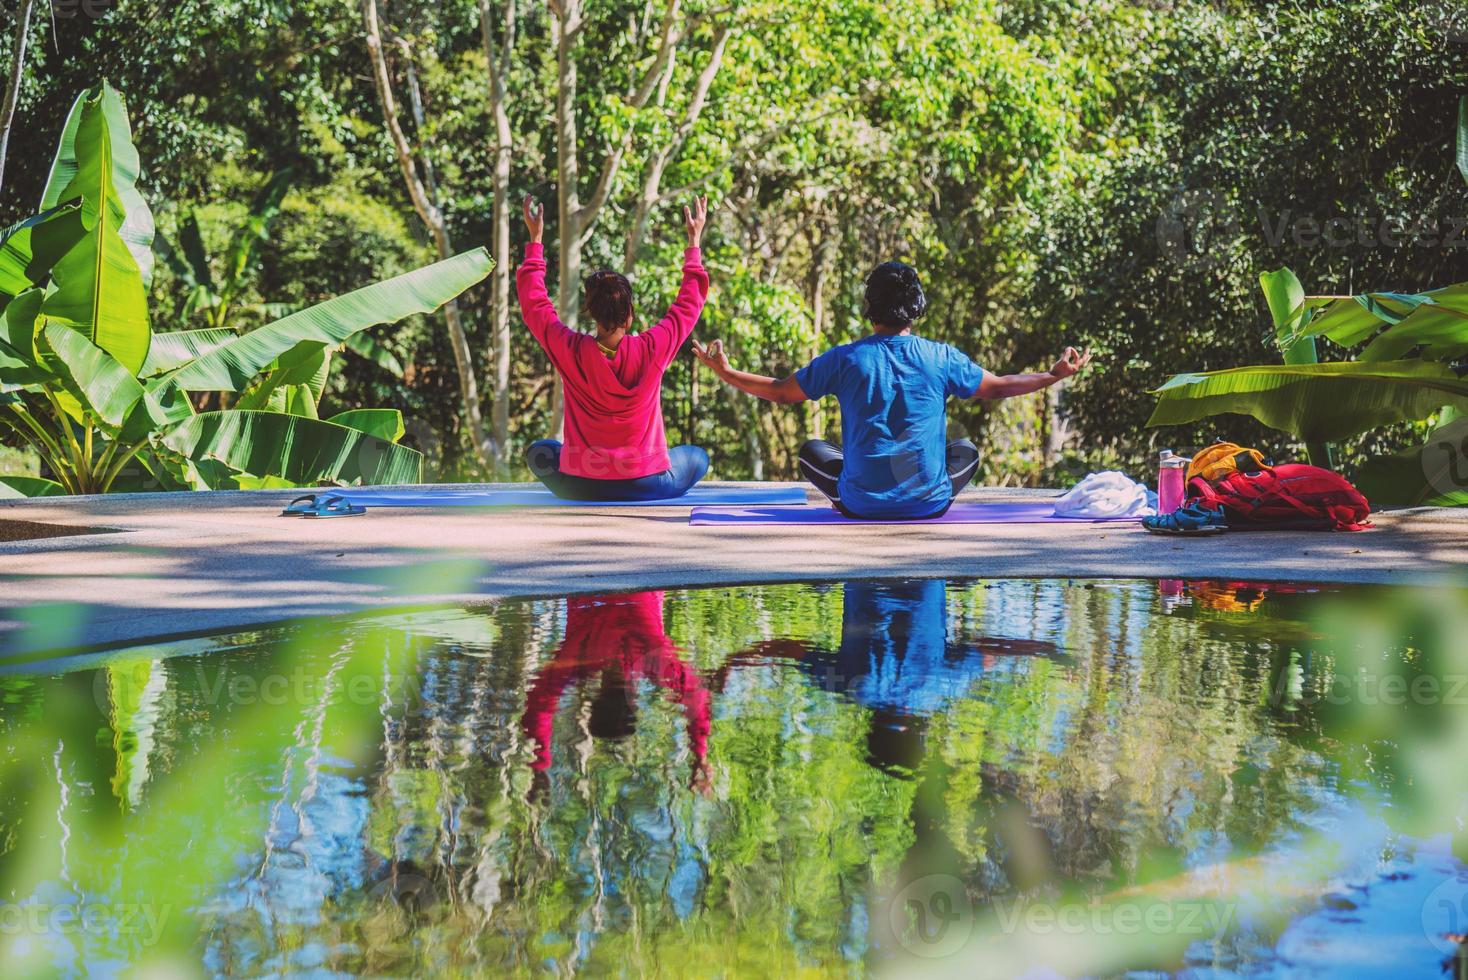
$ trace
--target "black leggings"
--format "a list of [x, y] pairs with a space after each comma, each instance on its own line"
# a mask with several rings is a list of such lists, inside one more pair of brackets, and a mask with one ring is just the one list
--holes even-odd
[[[802, 474], [844, 514], [855, 519], [866, 519], [848, 512], [840, 500], [838, 485], [844, 464], [844, 454], [841, 448], [824, 440], [809, 440], [801, 448], [798, 458]], [[946, 446], [946, 469], [952, 485], [952, 495], [955, 500], [960, 491], [971, 482], [976, 473], [980, 457], [979, 451], [971, 440], [965, 438], [952, 441]], [[947, 510], [945, 506], [944, 511], [930, 516], [937, 517]]]

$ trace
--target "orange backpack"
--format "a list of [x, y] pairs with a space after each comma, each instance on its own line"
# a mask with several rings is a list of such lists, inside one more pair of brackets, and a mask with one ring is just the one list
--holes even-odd
[[1271, 468], [1259, 450], [1245, 448], [1230, 442], [1219, 442], [1196, 453], [1187, 470], [1186, 477], [1188, 481], [1198, 477], [1210, 481], [1218, 480], [1234, 472], [1253, 474]]

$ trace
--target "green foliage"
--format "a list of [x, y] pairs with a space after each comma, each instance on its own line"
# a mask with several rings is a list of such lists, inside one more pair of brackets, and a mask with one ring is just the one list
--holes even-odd
[[[1267, 425], [1293, 433], [1312, 444], [1312, 460], [1327, 466], [1329, 457], [1321, 445], [1399, 421], [1422, 421], [1442, 410], [1441, 423], [1457, 419], [1468, 406], [1468, 386], [1452, 364], [1468, 356], [1468, 282], [1419, 293], [1375, 292], [1343, 297], [1306, 295], [1294, 273], [1284, 269], [1260, 277], [1286, 363], [1284, 367], [1262, 366], [1176, 376], [1158, 389], [1159, 402], [1150, 424], [1185, 423], [1227, 412], [1251, 415]], [[1458, 502], [1468, 498], [1468, 486], [1454, 478], [1455, 490], [1433, 494], [1424, 447], [1370, 459], [1362, 470], [1372, 499], [1383, 503]], [[1358, 360], [1317, 365], [1315, 338], [1323, 336], [1343, 348], [1361, 347]], [[1460, 106], [1457, 143], [1468, 146], [1468, 117]]]
[[[179, 220], [179, 247], [170, 244], [164, 236], [159, 238], [165, 260], [179, 282], [188, 292], [180, 312], [185, 319], [201, 314], [209, 329], [234, 326], [235, 307], [241, 295], [251, 285], [257, 269], [259, 247], [270, 241], [269, 226], [278, 213], [292, 178], [290, 170], [271, 175], [255, 195], [245, 219], [233, 232], [220, 270], [217, 275], [204, 244], [197, 212], [190, 211]], [[240, 312], [260, 312], [268, 310], [269, 304], [260, 304]]]
[[[420, 454], [397, 443], [405, 431], [400, 414], [390, 410], [342, 414], [332, 421], [319, 421], [317, 407], [327, 379], [331, 351], [369, 326], [431, 311], [485, 277], [493, 265], [482, 248], [307, 307], [239, 336], [219, 326], [158, 336], [155, 351], [144, 282], [151, 267], [152, 218], [135, 187], [138, 165], [121, 99], [106, 85], [79, 98], [69, 116], [37, 220], [7, 233], [13, 295], [4, 308], [0, 348], [0, 390], [7, 428], [38, 452], [56, 483], [10, 481], [9, 491], [107, 492], [134, 462], [154, 485], [205, 487], [312, 484], [318, 481], [414, 482], [421, 476]], [[211, 307], [223, 316], [250, 261], [251, 241], [237, 238], [225, 287], [207, 287], [224, 305]], [[238, 393], [237, 409], [196, 414], [190, 392]], [[259, 238], [278, 191], [267, 191], [247, 239]]]
[[[1453, 175], [1452, 144], [1444, 138], [1468, 77], [1434, 5], [1395, 0], [1386, 3], [1178, 4], [1156, 19], [1146, 52], [1127, 47], [1138, 59], [1128, 85], [1119, 89], [1110, 141], [1095, 148], [1082, 184], [1046, 203], [1032, 303], [1038, 322], [1073, 331], [1097, 349], [1097, 367], [1068, 390], [1064, 404], [1087, 445], [1110, 446], [1139, 463], [1162, 444], [1180, 449], [1226, 438], [1267, 449], [1283, 460], [1297, 454], [1297, 442], [1242, 417], [1213, 418], [1158, 431], [1144, 428], [1152, 403], [1144, 394], [1173, 374], [1269, 363], [1279, 359], [1270, 315], [1251, 285], [1261, 270], [1289, 267], [1306, 282], [1355, 293], [1362, 283], [1399, 283], [1414, 289], [1466, 279], [1462, 248], [1453, 248], [1451, 232], [1468, 207], [1468, 196]], [[1338, 447], [1348, 471], [1378, 442], [1373, 438]], [[1338, 359], [1322, 341], [1321, 360]], [[1324, 231], [1331, 220], [1344, 222], [1344, 230]]]
[[[1261, 276], [1285, 358], [1284, 366], [1265, 365], [1175, 376], [1157, 390], [1158, 404], [1149, 425], [1188, 423], [1224, 413], [1244, 414], [1306, 440], [1318, 465], [1329, 465], [1324, 445], [1397, 422], [1426, 420], [1436, 415], [1443, 425], [1456, 419], [1468, 405], [1468, 384], [1452, 364], [1468, 353], [1468, 315], [1461, 310], [1468, 287], [1457, 285], [1421, 294], [1372, 293], [1342, 298], [1307, 296], [1289, 269]], [[1447, 492], [1432, 489], [1432, 467], [1424, 464], [1426, 446], [1370, 457], [1361, 467], [1362, 488], [1379, 504], [1456, 503], [1468, 501], [1462, 482], [1445, 469], [1441, 474], [1459, 489]], [[1316, 364], [1314, 338], [1325, 336], [1341, 346], [1362, 347], [1358, 360]], [[1384, 360], [1410, 352], [1417, 354], [1413, 359]]]
[[1182, 424], [1228, 412], [1251, 415], [1269, 426], [1297, 435], [1304, 440], [1321, 442], [1338, 441], [1393, 422], [1426, 418], [1447, 405], [1468, 409], [1468, 379], [1460, 378], [1449, 366], [1430, 361], [1410, 360], [1383, 362], [1340, 362], [1300, 365], [1263, 365], [1174, 377], [1157, 390], [1159, 402], [1149, 425]]
[[[1271, 313], [1250, 284], [1260, 270], [1289, 266], [1308, 282], [1355, 293], [1362, 283], [1397, 283], [1409, 294], [1468, 278], [1462, 251], [1447, 241], [1468, 197], [1448, 176], [1461, 155], [1444, 138], [1468, 79], [1435, 6], [1407, 1], [1284, 4], [1086, 0], [744, 3], [686, 0], [679, 7], [690, 29], [656, 98], [634, 113], [625, 98], [656, 47], [657, 10], [621, 1], [590, 4], [575, 51], [583, 203], [607, 158], [629, 133], [631, 146], [586, 247], [586, 264], [626, 270], [639, 291], [639, 325], [655, 321], [677, 278], [683, 198], [703, 189], [716, 204], [705, 242], [716, 291], [701, 331], [737, 338], [743, 366], [784, 372], [818, 349], [859, 336], [861, 279], [877, 261], [901, 257], [918, 265], [933, 305], [919, 330], [959, 346], [998, 372], [1047, 366], [1064, 343], [1091, 344], [1098, 359], [1056, 399], [953, 406], [954, 423], [987, 447], [984, 480], [1030, 483], [1100, 465], [1149, 466], [1159, 438], [1179, 449], [1228, 437], [1290, 456], [1292, 440], [1245, 417], [1209, 417], [1158, 433], [1146, 428], [1152, 390], [1172, 375], [1277, 360]], [[421, 266], [433, 254], [403, 191], [364, 60], [356, 7], [317, 0], [189, 0], [160, 7], [120, 2], [36, 45], [35, 75], [22, 91], [20, 126], [65, 115], [69, 65], [86, 64], [120, 84], [149, 125], [137, 134], [163, 234], [178, 261], [160, 261], [150, 300], [153, 321], [182, 331], [218, 314], [248, 327], [356, 287]], [[401, 119], [422, 162], [430, 164], [453, 241], [491, 242], [492, 121], [478, 2], [384, 7]], [[466, 473], [453, 351], [433, 321], [413, 315], [387, 330], [355, 335], [327, 378], [322, 415], [368, 403], [402, 410], [412, 438], [438, 445], [442, 477]], [[709, 446], [718, 476], [795, 476], [793, 450], [805, 436], [835, 428], [834, 412], [767, 409], [691, 376], [686, 362], [668, 375], [669, 416], [686, 437]], [[546, 6], [517, 3], [506, 83], [514, 142], [510, 195], [554, 196], [556, 61]], [[550, 428], [550, 368], [511, 310], [510, 456]], [[651, 151], [679, 134], [691, 94], [722, 28], [732, 32], [703, 112], [664, 161], [660, 197], [636, 233], [638, 197], [656, 162]], [[0, 205], [20, 219], [51, 181], [50, 160], [13, 152]], [[486, 289], [471, 289], [460, 306], [488, 398], [492, 314]], [[1335, 447], [1345, 468], [1420, 438], [1415, 428], [1398, 426]], [[293, 174], [265, 241], [246, 233], [274, 174]], [[241, 240], [254, 248], [231, 303], [216, 302]], [[0, 293], [19, 249], [29, 263], [30, 229], [0, 247]], [[422, 124], [408, 107], [408, 64], [422, 87]], [[1352, 233], [1326, 240], [1318, 225], [1345, 218]], [[504, 5], [490, 1], [491, 34], [499, 40]], [[1339, 360], [1333, 340], [1320, 338], [1319, 359]], [[806, 350], [791, 340], [808, 325], [815, 338]]]

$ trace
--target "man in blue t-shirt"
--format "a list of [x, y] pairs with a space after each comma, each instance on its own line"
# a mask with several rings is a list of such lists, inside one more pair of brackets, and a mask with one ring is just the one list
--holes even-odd
[[951, 346], [913, 335], [912, 323], [927, 312], [927, 301], [914, 268], [892, 261], [878, 266], [867, 279], [864, 313], [872, 325], [872, 334], [824, 353], [789, 378], [775, 379], [732, 369], [718, 339], [705, 348], [694, 341], [694, 354], [724, 381], [745, 392], [775, 403], [796, 403], [834, 395], [842, 407], [842, 448], [820, 439], [806, 442], [798, 457], [803, 474], [844, 513], [858, 519], [923, 519], [941, 516], [978, 469], [979, 452], [969, 439], [946, 442], [946, 402], [949, 397], [995, 399], [1034, 392], [1073, 375], [1088, 363], [1091, 355], [1069, 347], [1049, 372], [998, 376], [982, 370], [970, 357]]

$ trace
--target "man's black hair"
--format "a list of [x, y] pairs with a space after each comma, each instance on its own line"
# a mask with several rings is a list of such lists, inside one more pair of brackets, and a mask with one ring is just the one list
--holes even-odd
[[880, 326], [899, 328], [906, 327], [927, 312], [927, 300], [915, 269], [903, 263], [892, 261], [877, 266], [868, 277], [865, 290], [864, 313], [868, 320]]

